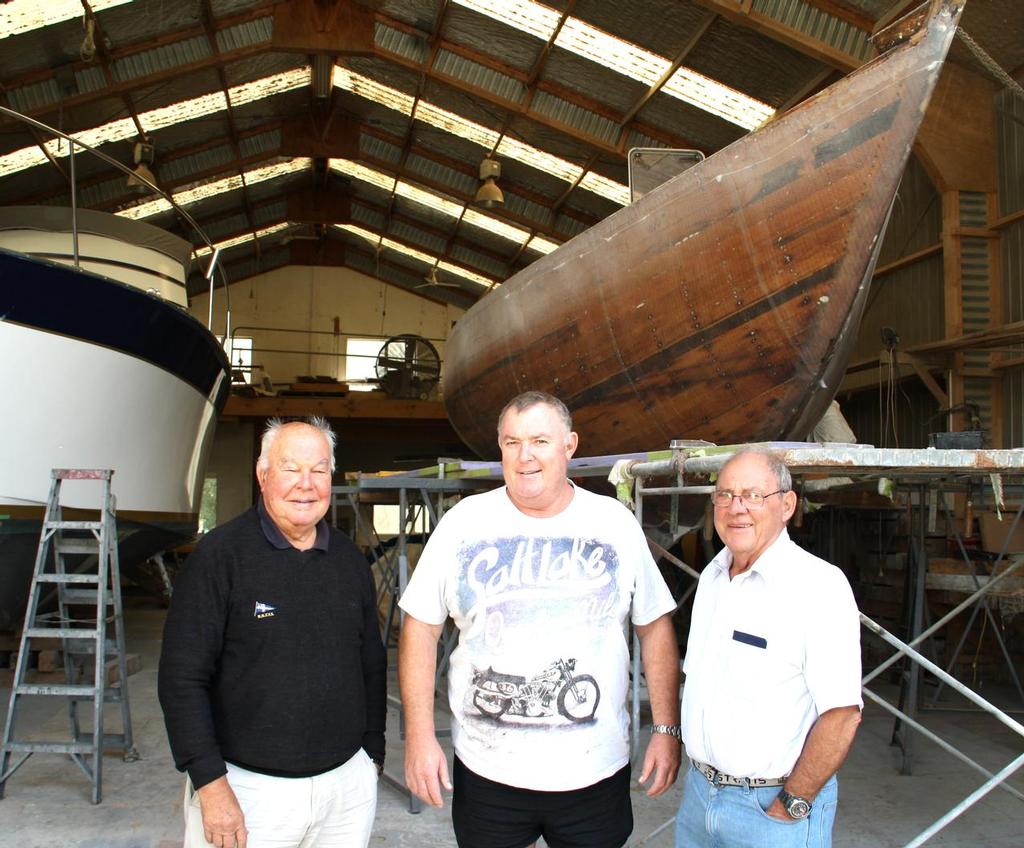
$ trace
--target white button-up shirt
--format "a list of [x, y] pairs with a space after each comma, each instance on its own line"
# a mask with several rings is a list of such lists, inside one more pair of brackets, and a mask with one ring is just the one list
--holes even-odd
[[732, 554], [726, 547], [702, 572], [696, 593], [684, 666], [685, 680], [682, 705], [682, 732], [687, 755], [733, 776], [770, 779], [788, 776], [800, 754], [807, 735], [819, 715], [832, 708], [863, 704], [861, 693], [860, 630], [858, 612], [848, 580], [839, 569], [792, 543], [785, 529], [749, 570], [729, 580]]

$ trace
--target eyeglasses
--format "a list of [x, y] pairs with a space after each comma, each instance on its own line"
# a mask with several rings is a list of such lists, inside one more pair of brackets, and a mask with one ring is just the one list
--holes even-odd
[[739, 498], [748, 509], [760, 509], [764, 504], [765, 499], [774, 495], [784, 493], [784, 489], [764, 494], [757, 490], [746, 490], [742, 492], [732, 492], [728, 490], [716, 490], [711, 497], [716, 508], [727, 508], [731, 506], [734, 498]]

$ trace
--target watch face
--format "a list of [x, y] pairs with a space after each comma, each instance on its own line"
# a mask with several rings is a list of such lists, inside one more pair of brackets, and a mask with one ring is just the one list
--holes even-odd
[[801, 819], [807, 816], [810, 811], [810, 805], [804, 799], [792, 797], [787, 806], [787, 811], [792, 818]]

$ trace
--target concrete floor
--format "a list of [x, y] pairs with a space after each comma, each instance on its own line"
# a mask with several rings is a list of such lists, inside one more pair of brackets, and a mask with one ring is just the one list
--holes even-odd
[[[90, 805], [88, 780], [70, 760], [57, 755], [35, 754], [8, 783], [5, 800], [0, 801], [0, 848], [172, 848], [181, 844], [181, 813], [182, 777], [173, 767], [156, 698], [156, 665], [164, 611], [144, 604], [131, 604], [128, 610], [128, 651], [142, 655], [142, 669], [130, 678], [132, 718], [140, 761], [125, 764], [116, 754], [103, 757], [103, 804]], [[916, 736], [914, 776], [899, 775], [897, 750], [889, 745], [893, 722], [880, 708], [869, 704], [852, 754], [841, 772], [839, 816], [834, 839], [835, 848], [861, 848], [904, 845], [982, 783], [982, 777], [928, 741]], [[928, 845], [1003, 848], [1024, 846], [1024, 801], [997, 789], [932, 839]], [[1024, 738], [985, 715], [959, 712], [927, 712], [925, 724], [995, 772], [1024, 752]], [[376, 848], [396, 846], [455, 846], [447, 808], [410, 815], [406, 797], [382, 782], [379, 795], [377, 822], [370, 844]], [[669, 848], [673, 843], [670, 821], [680, 800], [678, 786], [659, 799], [649, 800], [638, 787], [634, 794], [635, 829], [630, 847]], [[58, 705], [35, 703], [26, 711], [23, 728], [41, 732], [37, 738], [60, 738], [66, 731], [65, 710]], [[401, 774], [401, 747], [397, 731], [397, 715], [390, 715], [388, 772]], [[7, 713], [9, 690], [0, 687], [0, 723]], [[1018, 775], [1013, 785], [1024, 792], [1024, 775]]]

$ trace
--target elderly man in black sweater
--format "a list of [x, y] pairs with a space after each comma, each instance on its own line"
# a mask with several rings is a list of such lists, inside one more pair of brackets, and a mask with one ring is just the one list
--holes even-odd
[[326, 422], [314, 418], [307, 423], [270, 421], [256, 468], [262, 496], [256, 507], [207, 534], [187, 561], [178, 580], [165, 628], [159, 671], [159, 697], [176, 766], [187, 773], [185, 848], [259, 848], [263, 846], [333, 848], [367, 846], [376, 805], [377, 776], [383, 767], [386, 696], [386, 660], [378, 625], [374, 585], [366, 560], [350, 540], [323, 520], [329, 505], [335, 437]]

